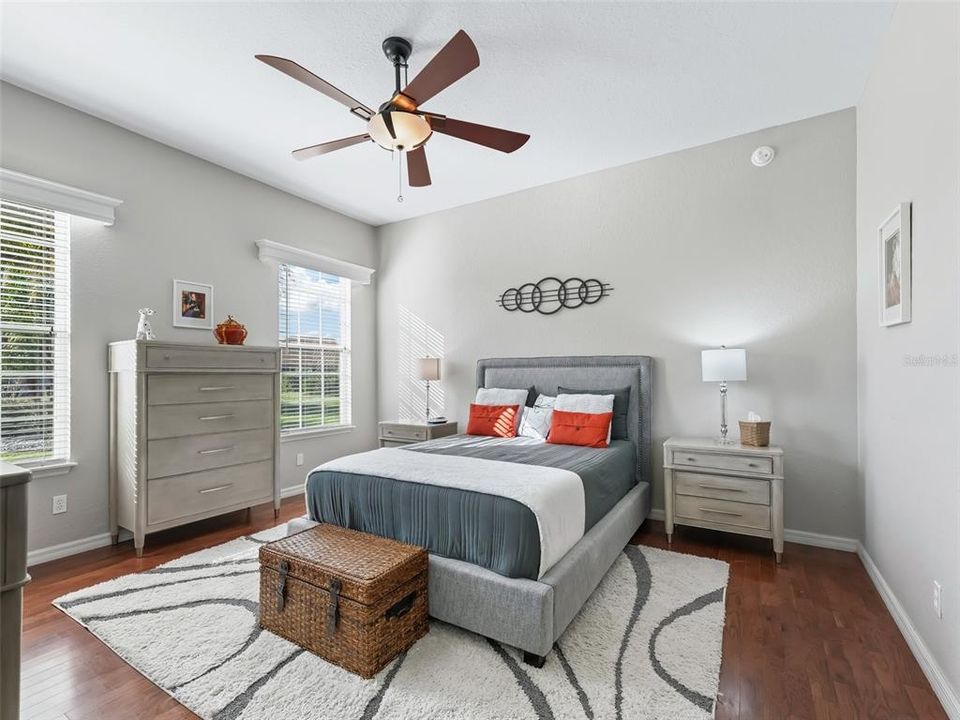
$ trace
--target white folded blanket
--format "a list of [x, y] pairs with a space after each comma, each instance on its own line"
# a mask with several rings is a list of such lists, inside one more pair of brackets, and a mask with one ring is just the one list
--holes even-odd
[[376, 476], [403, 481], [467, 490], [512, 499], [528, 507], [536, 516], [540, 538], [540, 563], [538, 579], [568, 552], [583, 537], [585, 524], [585, 500], [582, 480], [576, 473], [563, 469], [469, 457], [415, 452], [401, 449], [385, 448], [338, 458], [319, 466], [316, 470]]

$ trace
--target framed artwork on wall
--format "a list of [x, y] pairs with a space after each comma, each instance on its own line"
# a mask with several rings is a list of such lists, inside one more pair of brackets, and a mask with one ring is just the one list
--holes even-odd
[[880, 270], [879, 274], [880, 326], [890, 326], [911, 322], [911, 204], [906, 202], [901, 204], [878, 228]]
[[212, 285], [174, 279], [173, 284], [173, 326], [200, 329], [213, 329], [213, 289]]

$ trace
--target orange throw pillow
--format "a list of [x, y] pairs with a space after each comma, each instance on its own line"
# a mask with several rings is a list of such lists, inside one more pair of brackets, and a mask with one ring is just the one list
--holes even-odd
[[516, 437], [516, 420], [520, 409], [520, 405], [482, 405], [471, 403], [467, 431], [467, 435], [477, 435], [509, 438]]
[[554, 410], [552, 417], [550, 432], [547, 438], [547, 443], [573, 445], [598, 448], [608, 448], [607, 438], [613, 416], [613, 412], [601, 413], [583, 413]]

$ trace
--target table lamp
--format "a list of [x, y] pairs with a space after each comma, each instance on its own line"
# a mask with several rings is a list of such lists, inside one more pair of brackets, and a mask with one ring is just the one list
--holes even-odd
[[727, 383], [734, 381], [745, 381], [747, 377], [746, 372], [746, 354], [744, 349], [729, 349], [722, 345], [720, 349], [702, 350], [702, 382], [719, 382], [721, 399], [721, 419], [719, 445], [733, 444], [727, 437], [728, 428], [726, 414]]
[[419, 360], [419, 378], [426, 382], [426, 423], [432, 423], [430, 411], [430, 381], [440, 381], [440, 358], [426, 357]]

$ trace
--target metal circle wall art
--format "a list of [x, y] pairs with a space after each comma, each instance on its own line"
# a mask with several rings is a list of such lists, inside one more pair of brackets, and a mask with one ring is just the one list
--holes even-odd
[[573, 309], [586, 305], [593, 305], [611, 292], [613, 286], [595, 279], [569, 278], [565, 280], [549, 276], [535, 283], [527, 283], [505, 290], [497, 300], [498, 305], [510, 312], [517, 311], [528, 313], [536, 312], [545, 315], [552, 315], [564, 308]]

